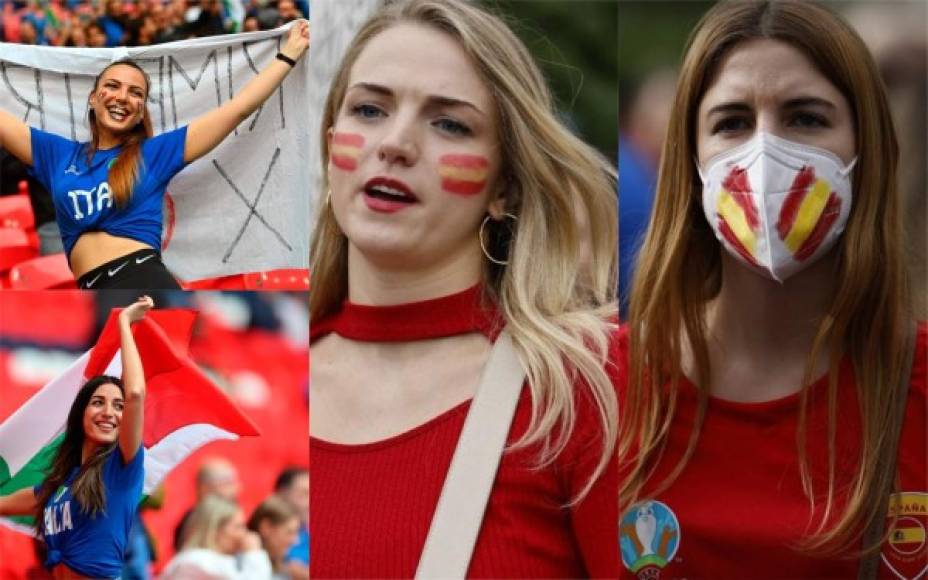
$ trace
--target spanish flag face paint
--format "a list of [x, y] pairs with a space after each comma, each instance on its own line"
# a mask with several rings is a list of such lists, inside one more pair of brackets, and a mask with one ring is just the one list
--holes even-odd
[[330, 145], [330, 162], [336, 167], [344, 171], [354, 171], [357, 167], [357, 162], [364, 143], [363, 135], [351, 133], [333, 133]]
[[851, 203], [851, 188], [849, 175], [854, 163], [846, 166], [831, 152], [782, 139], [766, 133], [760, 133], [748, 142], [711, 159], [700, 173], [703, 180], [703, 205], [706, 216], [724, 247], [739, 260], [781, 282], [825, 253], [834, 245], [844, 228]]
[[444, 191], [457, 195], [468, 196], [477, 195], [485, 189], [489, 166], [488, 158], [482, 156], [465, 154], [448, 154], [439, 158], [439, 172], [441, 179], [441, 186]]

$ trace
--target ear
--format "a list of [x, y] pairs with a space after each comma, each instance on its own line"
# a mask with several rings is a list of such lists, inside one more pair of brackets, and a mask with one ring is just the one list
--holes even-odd
[[334, 127], [329, 127], [326, 132], [328, 145], [331, 146], [333, 136], [334, 132]]
[[487, 207], [487, 212], [493, 220], [497, 221], [503, 219], [503, 216], [506, 211], [508, 180], [501, 176], [497, 180], [497, 184], [495, 187], [495, 192]]

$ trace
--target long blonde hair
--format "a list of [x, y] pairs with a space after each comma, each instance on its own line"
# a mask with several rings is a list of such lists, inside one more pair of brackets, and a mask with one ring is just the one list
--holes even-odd
[[[617, 233], [615, 170], [599, 153], [572, 134], [556, 118], [552, 97], [541, 73], [528, 51], [500, 19], [462, 0], [413, 0], [390, 3], [379, 10], [360, 30], [349, 47], [330, 88], [323, 115], [320, 138], [325, 175], [329, 152], [326, 132], [333, 124], [343, 101], [352, 66], [371, 38], [399, 23], [412, 22], [434, 28], [454, 38], [469, 55], [494, 98], [500, 117], [498, 140], [502, 145], [502, 178], [507, 183], [506, 210], [519, 218], [511, 240], [507, 267], [484, 262], [484, 280], [487, 297], [497, 304], [525, 365], [532, 396], [532, 422], [515, 447], [541, 443], [540, 464], [552, 461], [565, 445], [576, 421], [574, 385], [578, 380], [587, 385], [602, 426], [604, 446], [602, 457], [591, 479], [575, 499], [583, 496], [610, 460], [617, 432], [615, 391], [604, 369], [615, 308]], [[310, 300], [311, 316], [315, 321], [336, 311], [348, 294], [347, 265], [348, 241], [338, 224], [329, 203], [320, 212], [311, 245], [311, 269], [314, 281]], [[578, 211], [588, 216], [589, 232], [580, 231], [575, 218]], [[579, 259], [584, 238], [592, 245], [588, 262]]]
[[[683, 64], [662, 158], [654, 211], [640, 257], [632, 291], [629, 327], [629, 390], [622, 407], [618, 449], [624, 476], [618, 498], [623, 509], [639, 501], [665, 446], [676, 406], [684, 336], [690, 341], [699, 395], [696, 419], [686, 453], [668, 477], [651, 494], [667, 488], [681, 472], [695, 448], [705, 413], [712, 376], [706, 338], [705, 306], [719, 292], [721, 284], [720, 246], [704, 217], [700, 203], [701, 183], [694, 164], [697, 109], [722, 57], [740, 43], [751, 38], [773, 38], [801, 50], [848, 100], [855, 119], [858, 159], [854, 174], [853, 205], [837, 255], [834, 276], [836, 292], [825, 315], [819, 323], [805, 371], [805, 385], [813, 381], [813, 365], [820, 353], [828, 355], [828, 487], [822, 516], [799, 547], [826, 554], [853, 552], [865, 526], [886, 516], [877, 512], [879, 489], [896, 475], [877, 469], [879, 459], [893, 442], [882, 436], [893, 422], [902, 378], [910, 305], [902, 257], [898, 203], [895, 180], [898, 150], [884, 88], [871, 56], [860, 38], [845, 22], [825, 8], [797, 1], [765, 1], [757, 2], [721, 2], [706, 13], [690, 39]], [[852, 362], [860, 403], [862, 426], [860, 466], [852, 479], [843, 511], [836, 509], [835, 435], [838, 368], [843, 355]], [[802, 391], [797, 439], [803, 488], [814, 513], [815, 503], [805, 444], [809, 397]]]

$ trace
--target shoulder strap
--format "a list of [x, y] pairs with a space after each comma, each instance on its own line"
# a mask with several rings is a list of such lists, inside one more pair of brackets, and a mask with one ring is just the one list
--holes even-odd
[[525, 373], [508, 333], [503, 331], [493, 346], [465, 422], [450, 465], [416, 572], [416, 579], [465, 578], [493, 484], [525, 378]]
[[[906, 345], [906, 356], [903, 370], [898, 387], [898, 403], [894, 413], [895, 418], [887, 435], [892, 445], [887, 449], [887, 453], [883, 458], [883, 467], [891, 473], [895, 474], [897, 466], [898, 449], [910, 386], [916, 340], [917, 327], [913, 325], [909, 330]], [[883, 535], [886, 521], [885, 516], [888, 512], [890, 498], [895, 477], [885, 479], [884, 489], [880, 490], [879, 497], [878, 515], [865, 530], [863, 536], [863, 547], [878, 545]], [[881, 550], [878, 548], [862, 556], [858, 572], [858, 580], [875, 580], [878, 576]]]

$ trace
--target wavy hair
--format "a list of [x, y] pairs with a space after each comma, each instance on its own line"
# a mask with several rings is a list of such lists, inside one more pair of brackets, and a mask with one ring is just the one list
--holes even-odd
[[[540, 465], [551, 462], [566, 444], [576, 420], [576, 396], [592, 396], [602, 429], [604, 449], [594, 474], [574, 500], [582, 497], [610, 461], [617, 431], [615, 390], [605, 370], [610, 335], [614, 329], [616, 280], [617, 230], [615, 171], [611, 164], [558, 121], [551, 94], [541, 72], [524, 45], [500, 19], [464, 0], [406, 0], [386, 4], [367, 21], [350, 44], [333, 81], [324, 108], [320, 137], [324, 175], [329, 155], [327, 133], [343, 103], [352, 66], [372, 38], [391, 27], [406, 22], [434, 28], [456, 40], [471, 59], [493, 97], [499, 116], [498, 138], [502, 153], [501, 179], [509, 186], [505, 194], [506, 212], [516, 215], [519, 221], [510, 236], [505, 225], [491, 235], [493, 254], [510, 256], [506, 266], [484, 262], [484, 283], [486, 298], [497, 305], [526, 368], [532, 397], [532, 424], [514, 447], [541, 444]], [[348, 292], [347, 267], [348, 241], [337, 222], [329, 203], [320, 210], [311, 245], [311, 268], [315, 283], [310, 299], [311, 316], [317, 320], [337, 310]], [[579, 381], [590, 394], [576, 393], [573, 385]], [[587, 241], [591, 250], [584, 261], [581, 248]], [[577, 224], [584, 217], [589, 222], [586, 232]]]
[[[834, 276], [836, 290], [824, 317], [820, 320], [806, 366], [804, 385], [813, 382], [813, 365], [820, 354], [828, 354], [828, 482], [821, 519], [810, 522], [812, 531], [800, 541], [798, 548], [827, 554], [852, 553], [866, 525], [882, 518], [877, 493], [895, 474], [878, 469], [879, 459], [893, 443], [883, 436], [894, 420], [905, 356], [904, 349], [911, 310], [901, 246], [899, 204], [895, 183], [898, 149], [884, 87], [872, 58], [857, 33], [837, 15], [812, 3], [788, 1], [719, 2], [705, 14], [688, 42], [661, 161], [654, 210], [640, 257], [632, 290], [629, 326], [629, 390], [622, 409], [618, 448], [624, 476], [620, 489], [619, 505], [627, 506], [639, 501], [666, 444], [676, 406], [684, 338], [689, 340], [699, 394], [696, 419], [685, 455], [653, 494], [667, 488], [681, 472], [695, 449], [705, 413], [712, 378], [706, 335], [705, 307], [721, 288], [721, 248], [703, 214], [700, 201], [701, 183], [694, 163], [697, 109], [723, 57], [742, 42], [757, 38], [776, 39], [800, 50], [849, 101], [855, 123], [858, 158], [853, 181], [853, 205], [836, 257]], [[860, 465], [849, 484], [846, 504], [838, 507], [836, 484], [836, 407], [838, 372], [842, 356], [852, 362], [862, 421]], [[809, 402], [807, 389], [802, 391], [797, 439], [803, 488], [814, 514], [816, 506], [805, 443]]]
[[[144, 140], [153, 136], [153, 131], [147, 106], [143, 99], [143, 119], [122, 137], [121, 150], [116, 160], [109, 169], [108, 181], [111, 187], [115, 204], [118, 208], [125, 207], [128, 203], [134, 188], [138, 181], [142, 165], [141, 146]], [[125, 59], [115, 62], [104, 68], [96, 77], [90, 96], [96, 93], [99, 83], [106, 72], [116, 66], [127, 66], [140, 72], [145, 79], [145, 99], [147, 99], [150, 86], [149, 76], [135, 61]], [[91, 141], [87, 149], [88, 163], [91, 161], [99, 146], [99, 128], [94, 109], [89, 106], [87, 116], [91, 132]]]

